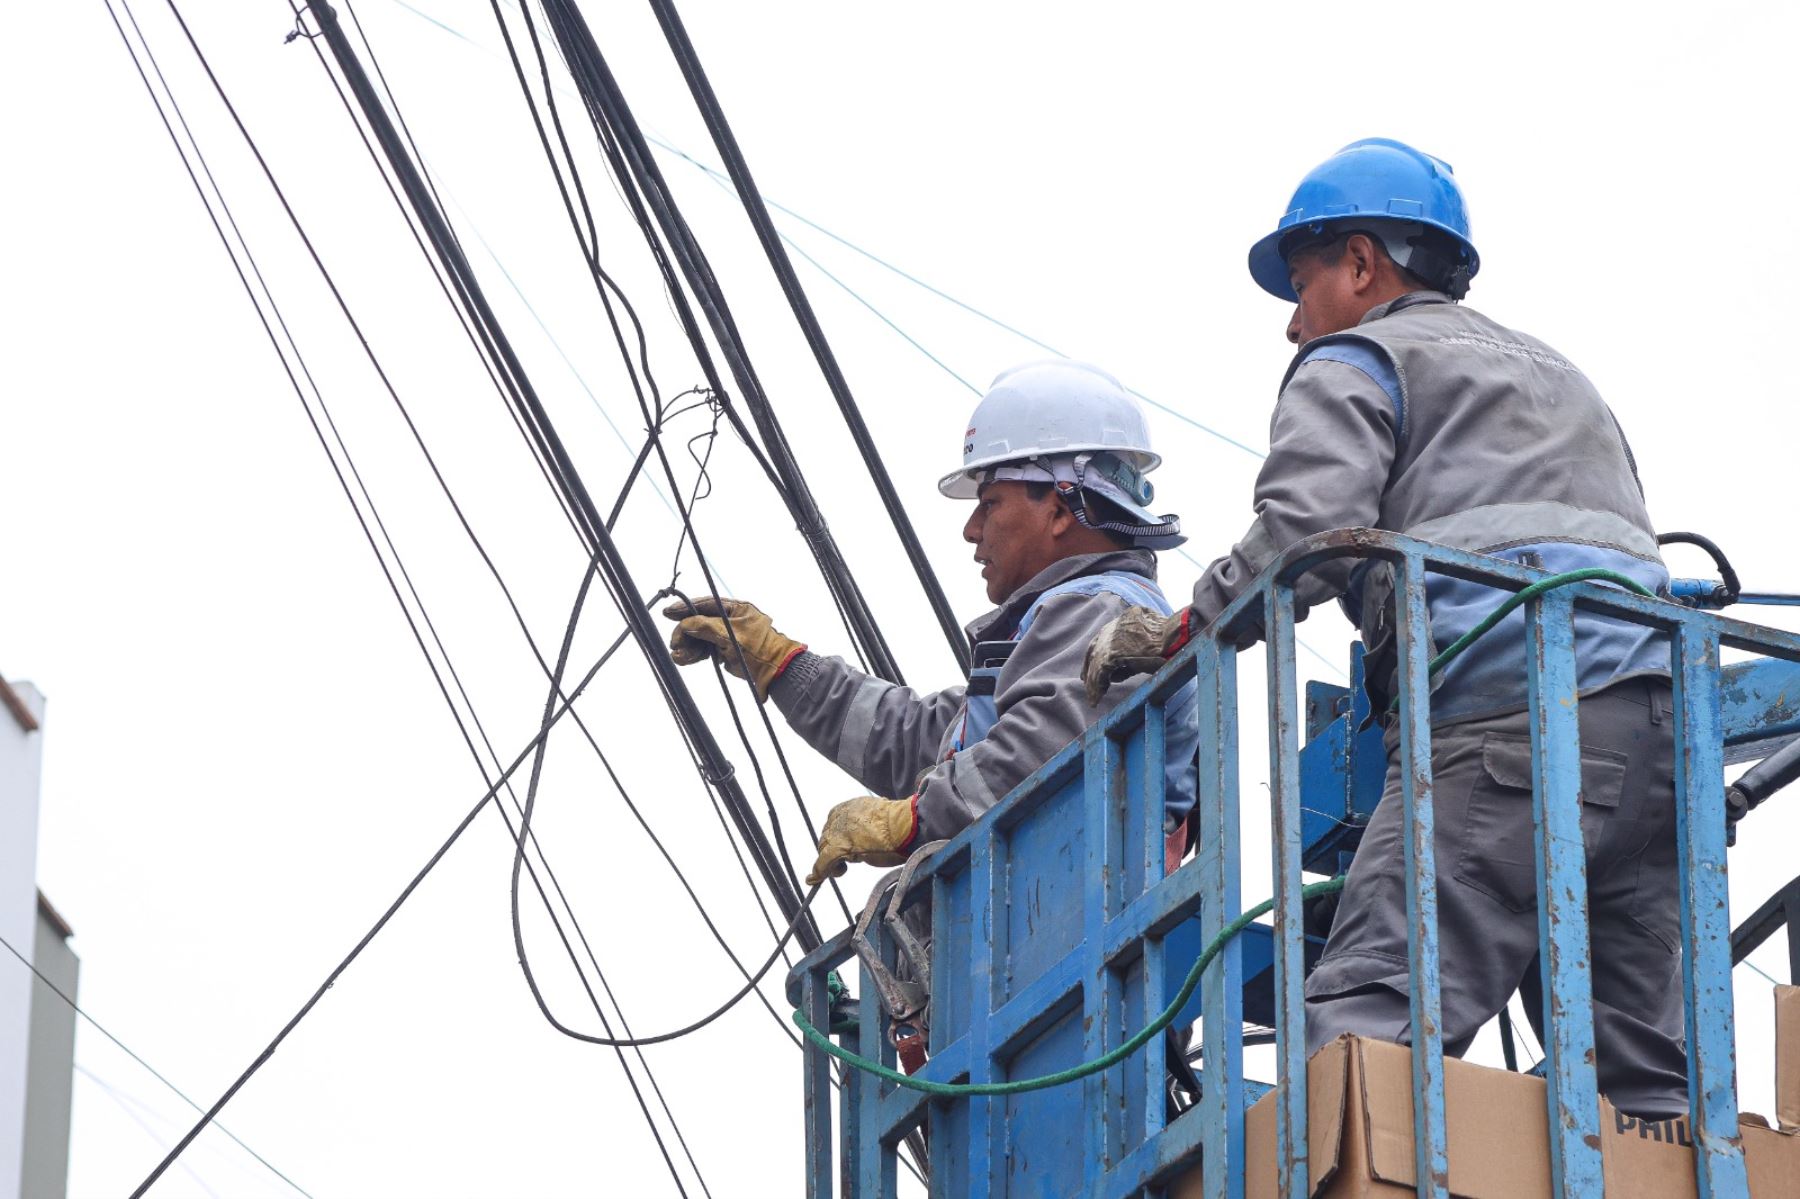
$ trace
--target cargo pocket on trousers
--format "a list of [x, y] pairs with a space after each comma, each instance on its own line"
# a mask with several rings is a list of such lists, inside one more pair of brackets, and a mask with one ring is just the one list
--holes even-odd
[[[1537, 897], [1532, 810], [1531, 755], [1529, 736], [1489, 733], [1484, 737], [1481, 766], [1476, 774], [1465, 810], [1461, 842], [1454, 877], [1458, 881], [1490, 897], [1515, 913], [1534, 909]], [[1626, 764], [1625, 755], [1585, 747], [1581, 752], [1583, 813], [1619, 807]]]

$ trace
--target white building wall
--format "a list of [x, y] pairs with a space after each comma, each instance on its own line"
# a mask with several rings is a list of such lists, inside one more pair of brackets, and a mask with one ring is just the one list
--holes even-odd
[[[0, 937], [27, 957], [33, 955], [37, 920], [36, 859], [44, 697], [29, 683], [14, 683], [10, 688], [39, 729], [27, 729], [9, 706], [0, 706]], [[4, 950], [0, 953], [0, 1022], [0, 1199], [21, 1199], [30, 1022], [33, 975]]]

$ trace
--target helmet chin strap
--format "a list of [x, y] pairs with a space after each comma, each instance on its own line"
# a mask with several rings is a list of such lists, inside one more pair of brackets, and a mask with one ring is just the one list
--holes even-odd
[[1086, 502], [1087, 491], [1070, 483], [1056, 483], [1056, 489], [1079, 524], [1092, 530], [1118, 533], [1130, 537], [1136, 548], [1160, 549], [1165, 547], [1156, 543], [1172, 537], [1178, 543], [1186, 539], [1181, 535], [1179, 518], [1168, 514], [1155, 524], [1145, 524], [1123, 521], [1103, 521], [1095, 519]]
[[[1117, 533], [1130, 538], [1134, 547], [1156, 550], [1171, 549], [1185, 541], [1178, 518], [1172, 515], [1152, 516], [1145, 507], [1154, 497], [1154, 489], [1140, 470], [1107, 451], [1051, 456], [1039, 455], [986, 469], [981, 476], [983, 482], [1011, 480], [1052, 484], [1082, 527]], [[1152, 519], [1146, 521], [1102, 520], [1089, 507], [1088, 496], [1103, 500], [1126, 516], [1136, 512]]]

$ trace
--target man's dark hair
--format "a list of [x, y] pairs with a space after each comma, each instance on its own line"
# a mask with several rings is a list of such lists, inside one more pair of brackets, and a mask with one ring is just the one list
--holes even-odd
[[1369, 238], [1372, 244], [1395, 268], [1408, 283], [1420, 289], [1445, 290], [1444, 286], [1427, 280], [1395, 261], [1384, 240], [1376, 234], [1366, 229], [1350, 228], [1338, 230], [1327, 235], [1326, 239], [1313, 244], [1298, 246], [1288, 254], [1308, 253], [1317, 256], [1326, 267], [1336, 266], [1341, 260], [1350, 237], [1359, 233]]
[[[1092, 491], [1084, 491], [1082, 500], [1090, 525], [1108, 523], [1136, 523], [1135, 519], [1104, 498], [1097, 496]], [[1034, 502], [1040, 502], [1055, 491], [1055, 484], [1039, 480], [1025, 480], [1024, 484], [1027, 497]], [[1112, 529], [1100, 529], [1116, 547], [1122, 549], [1131, 548], [1131, 537]]]

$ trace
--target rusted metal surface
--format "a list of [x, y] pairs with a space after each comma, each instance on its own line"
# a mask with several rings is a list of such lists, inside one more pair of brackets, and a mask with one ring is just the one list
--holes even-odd
[[1448, 1199], [1448, 1156], [1443, 1069], [1434, 812], [1432, 784], [1428, 663], [1432, 650], [1427, 611], [1424, 557], [1413, 552], [1402, 559], [1402, 576], [1396, 589], [1399, 643], [1399, 756], [1402, 784], [1409, 969], [1415, 1165], [1419, 1196]]
[[1276, 1160], [1278, 1193], [1286, 1199], [1308, 1199], [1311, 1193], [1306, 1130], [1307, 1090], [1305, 1037], [1292, 1035], [1304, 1027], [1304, 948], [1301, 879], [1303, 857], [1297, 664], [1295, 654], [1293, 587], [1278, 583], [1267, 592], [1265, 612], [1270, 726], [1270, 772], [1272, 879], [1276, 880], [1273, 965], [1277, 1042]]
[[1694, 1133], [1697, 1199], [1735, 1199], [1748, 1193], [1737, 1118], [1735, 1049], [1726, 853], [1718, 632], [1703, 625], [1684, 625], [1675, 632], [1672, 654], [1676, 724], [1677, 843], [1680, 856], [1684, 1007], [1689, 1064], [1690, 1123]]
[[[803, 1085], [805, 1128], [807, 1143], [806, 1181], [808, 1199], [827, 1199], [832, 1193], [834, 1139], [832, 1133], [831, 1107], [833, 1099], [829, 1058], [822, 1054], [807, 1053], [803, 1062]], [[823, 972], [809, 972], [801, 976], [800, 1008], [817, 1027], [829, 1027], [830, 1013]]]
[[1546, 1093], [1552, 1189], [1555, 1199], [1578, 1199], [1601, 1194], [1603, 1181], [1600, 1146], [1585, 849], [1581, 822], [1582, 786], [1572, 602], [1565, 593], [1551, 592], [1527, 604], [1529, 714], [1531, 726], [1533, 811], [1538, 884], [1538, 933], [1543, 994], [1550, 1014], [1544, 1037]]
[[[1202, 935], [1209, 940], [1241, 911], [1237, 751], [1238, 747], [1236, 655], [1222, 650], [1217, 640], [1205, 639], [1192, 657], [1199, 668], [1200, 760], [1199, 784], [1200, 848], [1197, 860], [1185, 869], [1203, 872]], [[1225, 1168], [1205, 1172], [1204, 1199], [1243, 1199], [1243, 1187], [1242, 954], [1240, 945], [1228, 946], [1202, 982], [1202, 1043], [1207, 1046], [1201, 1078], [1202, 1157], [1207, 1161], [1227, 1163]]]
[[[1341, 557], [1379, 558], [1394, 583], [1400, 650], [1399, 750], [1409, 833], [1406, 841], [1418, 1194], [1448, 1195], [1437, 950], [1425, 571], [1515, 590], [1542, 576], [1527, 567], [1371, 529], [1328, 532], [1293, 546], [1188, 649], [918, 870], [932, 892], [934, 941], [932, 1055], [921, 1074], [940, 1081], [984, 1081], [1071, 1066], [1131, 1032], [1185, 961], [1163, 961], [1160, 939], [1196, 913], [1210, 937], [1240, 912], [1237, 653], [1269, 629], [1271, 766], [1278, 914], [1275, 929], [1280, 1073], [1290, 1084], [1278, 1102], [1284, 1193], [1305, 1194], [1308, 1178], [1299, 989], [1301, 930], [1296, 896], [1312, 772], [1300, 772], [1291, 595], [1286, 586], [1317, 563]], [[1552, 592], [1529, 607], [1534, 803], [1541, 894], [1539, 934], [1550, 1006], [1550, 1114], [1560, 1195], [1597, 1194], [1592, 1014], [1571, 623], [1576, 608], [1671, 632], [1676, 649], [1677, 782], [1693, 1139], [1699, 1199], [1746, 1195], [1736, 1119], [1723, 813], [1723, 742], [1779, 726], [1800, 670], [1800, 637], [1586, 583]], [[1206, 1199], [1242, 1199], [1244, 1107], [1261, 1089], [1243, 1079], [1243, 951], [1233, 941], [1202, 979], [1203, 1094], [1195, 1107], [1168, 1121], [1159, 1107], [1163, 1044], [1158, 1038], [1130, 1062], [1029, 1105], [1000, 1098], [933, 1100], [863, 1078], [847, 1085], [836, 1138], [824, 1055], [808, 1050], [808, 1182], [811, 1199], [830, 1195], [832, 1142], [840, 1137], [842, 1193], [863, 1198], [892, 1194], [894, 1145], [930, 1113], [934, 1196], [1048, 1193], [1138, 1199], [1204, 1154]], [[1145, 780], [1161, 777], [1161, 704], [1191, 680], [1200, 691], [1199, 853], [1166, 878], [1160, 864], [1160, 810]], [[790, 996], [823, 1022], [825, 975], [853, 954], [846, 935], [809, 955], [789, 977]], [[851, 1043], [872, 1057], [885, 1051], [880, 1005], [864, 1001]], [[1347, 778], [1324, 771], [1322, 808], [1346, 811]], [[1720, 674], [1720, 647], [1747, 649], [1768, 659]]]

